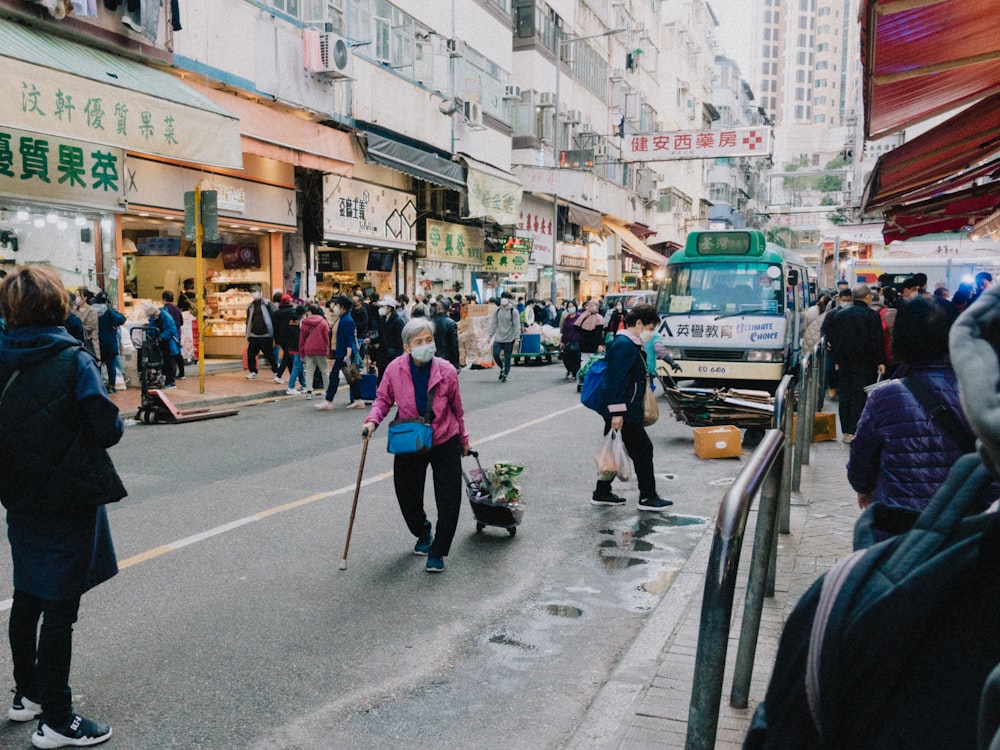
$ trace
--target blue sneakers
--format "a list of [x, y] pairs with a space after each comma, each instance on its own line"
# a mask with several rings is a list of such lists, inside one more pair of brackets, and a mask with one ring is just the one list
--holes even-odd
[[440, 556], [431, 554], [428, 557], [426, 564], [426, 572], [431, 573], [439, 573], [444, 572], [445, 566], [443, 558]]
[[432, 545], [433, 537], [431, 531], [428, 529], [424, 534], [419, 537], [414, 547], [414, 554], [419, 555], [428, 555]]

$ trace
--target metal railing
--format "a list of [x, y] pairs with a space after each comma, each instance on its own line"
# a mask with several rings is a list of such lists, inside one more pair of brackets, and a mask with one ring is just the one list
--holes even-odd
[[[799, 369], [800, 377], [789, 374], [783, 378], [775, 393], [773, 426], [753, 453], [724, 497], [718, 514], [704, 589], [685, 750], [711, 750], [715, 745], [736, 583], [745, 529], [754, 498], [760, 491], [760, 502], [729, 705], [739, 708], [746, 708], [765, 595], [773, 597], [777, 552], [777, 532], [789, 532], [791, 489], [799, 486], [802, 465], [807, 463], [812, 440], [813, 420], [824, 359], [825, 342], [821, 341], [814, 350], [804, 356]], [[800, 405], [794, 450], [792, 441], [794, 400]]]

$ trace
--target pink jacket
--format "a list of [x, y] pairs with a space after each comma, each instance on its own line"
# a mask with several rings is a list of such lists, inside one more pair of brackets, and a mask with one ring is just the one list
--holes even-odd
[[328, 355], [330, 348], [330, 327], [325, 317], [318, 315], [310, 314], [300, 321], [299, 352], [303, 357], [310, 355]]
[[[434, 388], [433, 403], [433, 445], [439, 445], [459, 434], [463, 446], [469, 445], [469, 436], [466, 430], [457, 373], [453, 365], [443, 359], [436, 357], [432, 360], [428, 391]], [[406, 354], [395, 358], [387, 366], [375, 400], [366, 421], [378, 425], [388, 414], [394, 403], [398, 406], [397, 418], [404, 419], [421, 417], [417, 410], [413, 383], [410, 371], [410, 356]]]

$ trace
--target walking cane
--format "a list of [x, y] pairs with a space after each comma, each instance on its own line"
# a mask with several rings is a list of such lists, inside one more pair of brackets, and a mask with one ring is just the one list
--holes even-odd
[[346, 570], [348, 553], [356, 510], [367, 450], [369, 437], [369, 432], [367, 429], [363, 431], [363, 448], [358, 473], [355, 491], [352, 505], [348, 531], [343, 553], [343, 557], [339, 565], [339, 570]]

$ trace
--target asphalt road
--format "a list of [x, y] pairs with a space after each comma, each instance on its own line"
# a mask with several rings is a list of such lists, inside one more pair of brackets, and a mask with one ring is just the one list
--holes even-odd
[[[366, 411], [351, 411], [317, 412], [301, 396], [243, 408], [235, 417], [181, 425], [130, 426], [112, 455], [131, 495], [109, 511], [122, 572], [84, 597], [75, 634], [72, 682], [77, 710], [114, 726], [110, 748], [200, 748], [562, 748], [608, 673], [632, 640], [702, 534], [742, 460], [701, 461], [693, 456], [690, 428], [665, 417], [652, 428], [660, 493], [677, 502], [670, 514], [638, 513], [634, 483], [624, 486], [627, 508], [600, 508], [589, 505], [601, 420], [579, 404], [576, 390], [557, 365], [514, 368], [508, 384], [498, 383], [492, 370], [461, 374], [468, 429], [484, 463], [506, 460], [527, 466], [521, 482], [527, 510], [515, 538], [493, 527], [478, 535], [467, 502], [444, 575], [428, 575], [398, 512], [392, 488], [391, 465], [381, 429], [370, 441], [347, 570], [339, 571], [361, 451], [360, 426]], [[0, 748], [29, 748], [30, 725], [0, 724]], [[0, 554], [0, 611], [9, 610], [10, 560]], [[0, 674], [10, 675], [9, 653], [0, 648]], [[435, 518], [429, 485], [427, 511]]]

